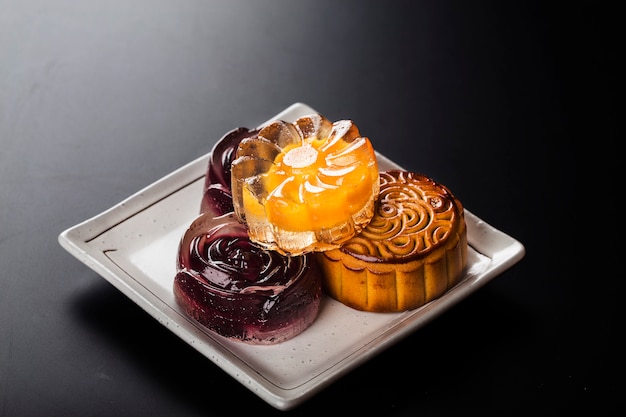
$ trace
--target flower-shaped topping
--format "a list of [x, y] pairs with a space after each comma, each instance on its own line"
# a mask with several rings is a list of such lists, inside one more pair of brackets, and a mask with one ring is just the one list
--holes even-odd
[[361, 136], [356, 125], [350, 120], [331, 121], [318, 113], [298, 119], [293, 123], [275, 121], [262, 128], [257, 135], [242, 140], [232, 163], [231, 176], [234, 209], [239, 220], [247, 225], [250, 239], [265, 248], [274, 250], [287, 255], [293, 255], [336, 248], [362, 230], [372, 218], [374, 206], [379, 190], [379, 175], [376, 155], [369, 139]]

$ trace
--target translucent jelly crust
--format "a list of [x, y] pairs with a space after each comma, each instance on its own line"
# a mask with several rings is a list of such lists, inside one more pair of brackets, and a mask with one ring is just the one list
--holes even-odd
[[252, 344], [273, 344], [292, 338], [310, 326], [317, 316], [321, 297], [321, 276], [317, 264], [311, 256], [285, 257], [275, 252], [261, 249], [249, 240], [245, 226], [238, 222], [233, 212], [216, 217], [209, 213], [201, 213], [189, 227], [180, 242], [176, 276], [174, 282], [174, 293], [177, 302], [189, 316], [208, 328], [223, 336]]
[[231, 182], [231, 165], [236, 153], [237, 148], [243, 139], [249, 137], [255, 137], [258, 133], [258, 129], [251, 130], [243, 127], [239, 127], [225, 134], [215, 145], [212, 150], [205, 178], [204, 191], [201, 203], [200, 212], [210, 212], [216, 215], [220, 215], [225, 214], [234, 210], [232, 201]]
[[317, 315], [321, 297], [321, 276], [317, 265], [310, 256], [285, 257], [254, 245], [249, 238], [246, 227], [234, 216], [231, 187], [231, 165], [241, 140], [258, 136], [258, 131], [240, 127], [227, 133], [215, 144], [208, 164], [199, 216], [189, 227], [180, 242], [177, 263], [177, 272], [174, 282], [174, 293], [177, 302], [188, 315], [209, 329], [223, 336], [251, 344], [273, 344], [290, 339], [309, 327]]
[[285, 255], [298, 255], [309, 252], [337, 248], [343, 242], [358, 233], [370, 221], [379, 189], [378, 165], [373, 147], [369, 140], [361, 135], [355, 124], [348, 120], [341, 120], [333, 123], [318, 113], [297, 119], [293, 124], [278, 120], [266, 125], [257, 134], [241, 141], [231, 165], [231, 187], [235, 213], [241, 222], [247, 225], [251, 240], [268, 249], [275, 250]]

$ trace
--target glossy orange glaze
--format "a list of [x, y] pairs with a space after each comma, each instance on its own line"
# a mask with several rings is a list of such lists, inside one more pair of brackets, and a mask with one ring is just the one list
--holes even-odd
[[[252, 239], [291, 254], [315, 250], [325, 250], [344, 241], [360, 231], [371, 218], [374, 202], [378, 194], [379, 184], [378, 165], [373, 147], [368, 138], [361, 136], [353, 121], [343, 120], [333, 123], [319, 114], [300, 118], [292, 124], [281, 121], [274, 122], [262, 129], [258, 136], [241, 144], [232, 169], [235, 211], [242, 221], [248, 225]], [[289, 239], [289, 243], [281, 244], [281, 236]]]

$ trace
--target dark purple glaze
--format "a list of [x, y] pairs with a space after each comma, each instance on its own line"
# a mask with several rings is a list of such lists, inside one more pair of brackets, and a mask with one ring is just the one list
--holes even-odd
[[310, 326], [317, 316], [321, 298], [321, 277], [319, 269], [312, 256], [285, 257], [276, 252], [262, 249], [251, 242], [245, 225], [239, 222], [234, 213], [231, 188], [231, 166], [241, 141], [257, 135], [258, 131], [245, 128], [237, 128], [223, 136], [214, 146], [208, 164], [199, 216], [191, 224], [180, 241], [177, 262], [177, 273], [174, 280], [174, 294], [177, 302], [187, 315], [209, 329], [223, 336], [252, 344], [275, 344], [292, 338]]
[[204, 190], [201, 205], [200, 212], [211, 212], [215, 215], [222, 215], [234, 210], [232, 201], [231, 182], [231, 165], [235, 157], [238, 145], [243, 139], [256, 136], [260, 130], [256, 129], [252, 130], [243, 127], [239, 127], [225, 134], [214, 146], [211, 153], [205, 178]]
[[249, 240], [245, 226], [238, 222], [233, 212], [220, 216], [204, 213], [197, 217], [181, 239], [177, 264], [178, 271], [174, 283], [174, 292], [177, 302], [189, 316], [220, 335], [253, 344], [274, 344], [292, 338], [310, 326], [317, 316], [321, 298], [321, 276], [313, 257], [308, 255], [293, 257], [283, 256], [276, 252], [261, 249]]

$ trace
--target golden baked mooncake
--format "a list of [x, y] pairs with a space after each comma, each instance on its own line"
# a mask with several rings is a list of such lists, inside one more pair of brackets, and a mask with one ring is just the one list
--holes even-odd
[[399, 170], [388, 170], [380, 173], [380, 189], [373, 217], [361, 233], [343, 243], [340, 248], [315, 254], [323, 271], [323, 288], [326, 293], [337, 300], [355, 309], [377, 312], [397, 312], [417, 308], [439, 297], [459, 282], [463, 274], [467, 261], [467, 234], [462, 203], [445, 186], [421, 174]]

